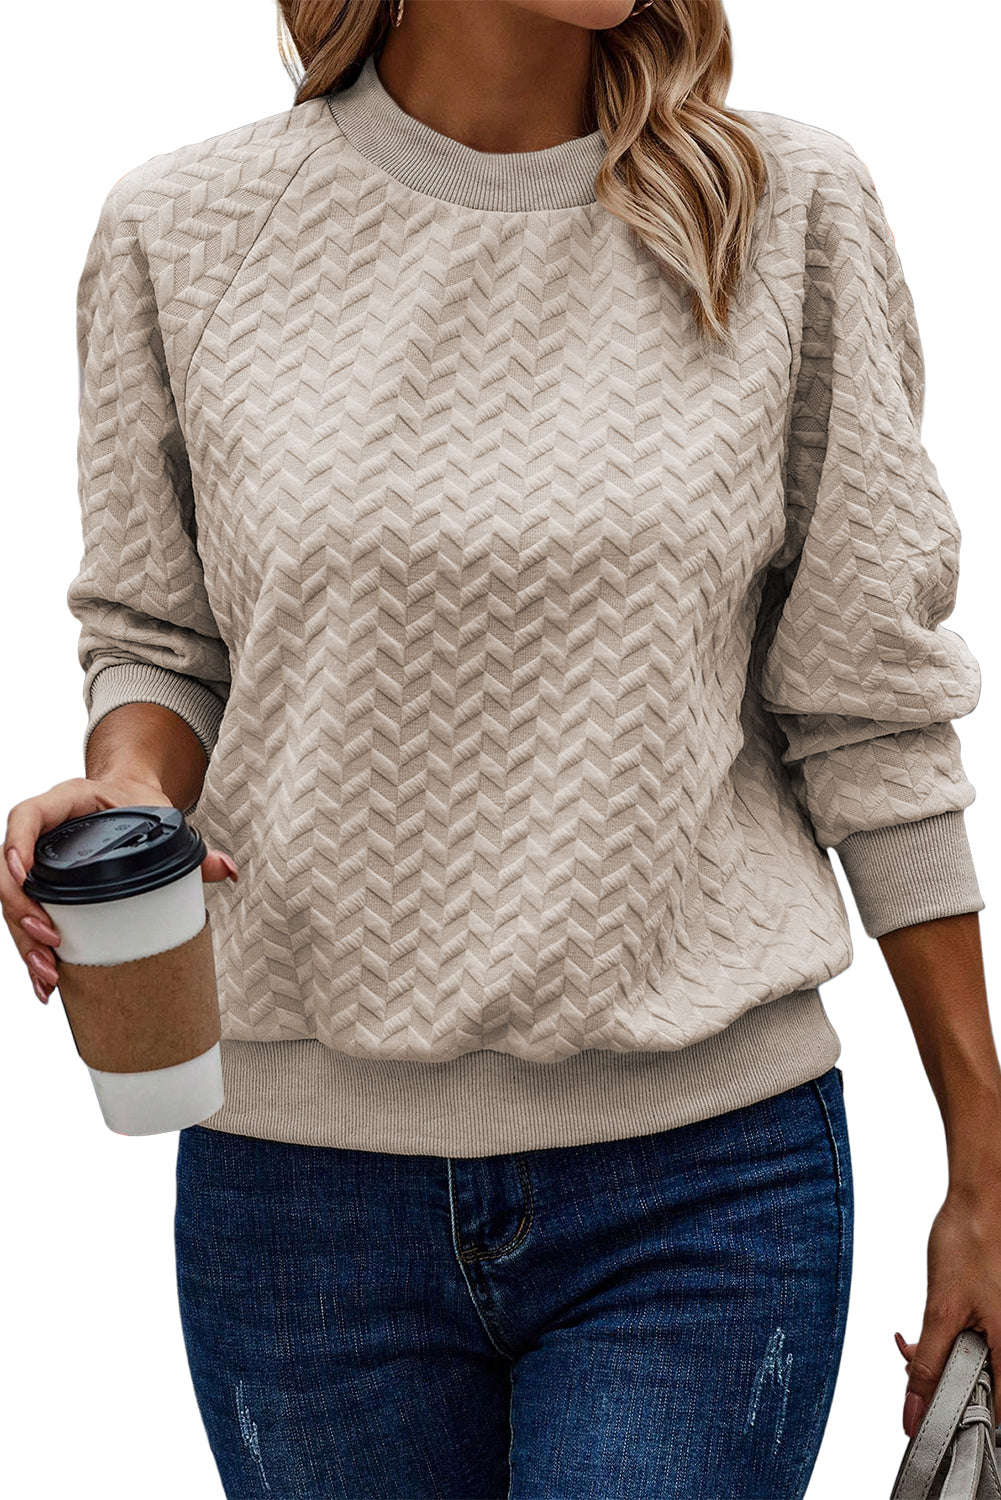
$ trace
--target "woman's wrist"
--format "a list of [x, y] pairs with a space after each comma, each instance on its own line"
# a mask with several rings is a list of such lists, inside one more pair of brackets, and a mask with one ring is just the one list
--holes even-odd
[[950, 1188], [979, 1191], [986, 1185], [1001, 1192], [1001, 1089], [986, 1084], [980, 1089], [972, 1090], [961, 1106], [949, 1111], [944, 1121]]
[[185, 808], [193, 804], [200, 794], [207, 764], [205, 753], [200, 741], [185, 720], [172, 710], [157, 704], [141, 702], [121, 705], [105, 715], [93, 730], [87, 748], [86, 773], [87, 779], [135, 782], [158, 790], [176, 807]]

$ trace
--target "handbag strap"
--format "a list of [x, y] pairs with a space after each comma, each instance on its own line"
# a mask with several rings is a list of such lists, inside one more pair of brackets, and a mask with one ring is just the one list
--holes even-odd
[[957, 1335], [931, 1400], [919, 1427], [910, 1441], [901, 1462], [891, 1495], [891, 1500], [928, 1500], [931, 1488], [988, 1360], [989, 1348], [985, 1336], [975, 1329], [964, 1329]]
[[989, 1370], [985, 1367], [978, 1378], [974, 1394], [962, 1417], [953, 1442], [949, 1467], [941, 1491], [940, 1500], [992, 1500], [1001, 1500], [1001, 1472], [998, 1467], [999, 1451], [996, 1444]]

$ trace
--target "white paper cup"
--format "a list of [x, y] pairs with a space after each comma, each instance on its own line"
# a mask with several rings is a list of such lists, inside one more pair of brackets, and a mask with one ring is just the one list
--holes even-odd
[[[224, 1103], [219, 1023], [209, 921], [200, 866], [206, 847], [175, 808], [116, 808], [66, 822], [37, 841], [35, 864], [24, 889], [46, 911], [62, 936], [56, 951], [60, 993], [78, 1052], [88, 1068], [106, 1126], [122, 1135], [147, 1135], [182, 1129], [213, 1115]], [[162, 1056], [172, 1059], [164, 1065], [141, 1066]]]

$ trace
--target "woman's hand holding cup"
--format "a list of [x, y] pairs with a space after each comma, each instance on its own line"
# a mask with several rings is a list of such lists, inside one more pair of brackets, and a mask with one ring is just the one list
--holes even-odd
[[[43, 833], [69, 819], [120, 806], [173, 806], [158, 783], [118, 776], [93, 780], [79, 776], [56, 784], [46, 792], [18, 803], [9, 812], [4, 843], [4, 859], [0, 868], [0, 905], [13, 941], [27, 967], [38, 999], [45, 1004], [58, 981], [54, 949], [62, 938], [44, 909], [25, 894], [21, 886], [32, 867], [36, 841]], [[227, 878], [238, 880], [237, 868], [228, 854], [210, 850], [202, 863], [202, 878], [208, 883]]]

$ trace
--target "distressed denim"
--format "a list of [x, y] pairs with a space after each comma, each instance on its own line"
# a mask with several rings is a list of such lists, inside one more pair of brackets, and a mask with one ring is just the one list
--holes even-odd
[[231, 1500], [420, 1497], [525, 1500], [797, 1500], [805, 1494], [826, 1426], [842, 1352], [852, 1266], [853, 1188], [841, 1069], [833, 1067], [821, 1076], [758, 1103], [685, 1126], [619, 1140], [474, 1158], [389, 1154], [270, 1141], [193, 1126], [179, 1132], [175, 1240], [181, 1322], [197, 1402], [226, 1496]]

